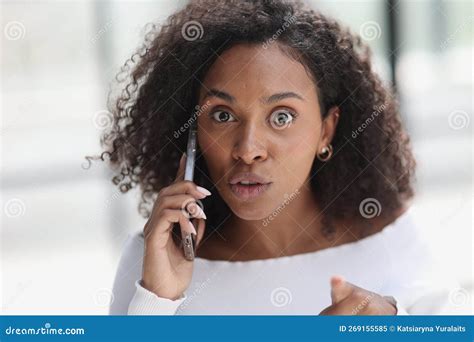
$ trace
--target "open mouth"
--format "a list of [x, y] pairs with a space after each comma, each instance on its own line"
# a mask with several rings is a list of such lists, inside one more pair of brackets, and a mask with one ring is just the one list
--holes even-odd
[[269, 188], [272, 183], [265, 183], [267, 184], [259, 183], [243, 182], [239, 182], [235, 184], [230, 184], [231, 190], [238, 198], [246, 200], [256, 198], [261, 195]]

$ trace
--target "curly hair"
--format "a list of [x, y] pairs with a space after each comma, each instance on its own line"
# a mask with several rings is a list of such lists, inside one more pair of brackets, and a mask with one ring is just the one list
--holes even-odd
[[[385, 86], [372, 69], [370, 50], [358, 35], [343, 27], [337, 22], [307, 7], [301, 2], [278, 0], [240, 1], [194, 0], [169, 17], [166, 23], [160, 27], [154, 24], [149, 25], [143, 44], [125, 63], [116, 77], [121, 90], [117, 96], [109, 98], [109, 110], [113, 116], [113, 123], [100, 139], [104, 153], [94, 158], [108, 161], [116, 173], [112, 180], [123, 193], [139, 185], [141, 191], [140, 212], [146, 219], [160, 189], [173, 183], [181, 154], [186, 150], [187, 134], [176, 134], [179, 128], [187, 125], [191, 113], [196, 112], [199, 87], [208, 70], [221, 53], [239, 43], [260, 44], [264, 47], [275, 41], [292, 57], [306, 67], [317, 86], [323, 120], [328, 114], [328, 109], [334, 106], [340, 107], [340, 119], [332, 142], [334, 153], [330, 161], [322, 162], [315, 157], [311, 171], [311, 187], [322, 210], [322, 218], [327, 230], [340, 220], [353, 220], [369, 227], [367, 215], [361, 215], [360, 204], [367, 199], [375, 199], [383, 209], [378, 215], [390, 218], [413, 196], [412, 180], [416, 164], [412, 154], [409, 138], [402, 125], [396, 100], [389, 86]], [[215, 194], [202, 201], [208, 218], [206, 235], [218, 228], [231, 211], [219, 194]], [[214, 188], [203, 156], [198, 148], [194, 182], [209, 189]]]

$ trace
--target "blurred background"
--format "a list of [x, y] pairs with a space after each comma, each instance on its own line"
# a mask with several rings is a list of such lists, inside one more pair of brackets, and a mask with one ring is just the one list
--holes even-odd
[[[128, 233], [141, 230], [146, 221], [137, 214], [138, 194], [135, 190], [123, 196], [111, 182], [111, 172], [101, 163], [94, 163], [91, 169], [85, 170], [84, 156], [100, 152], [99, 137], [107, 116], [106, 99], [110, 84], [119, 68], [141, 43], [147, 22], [163, 23], [167, 16], [184, 5], [186, 1], [157, 0], [149, 1], [1, 1], [1, 83], [0, 170], [2, 215], [1, 222], [1, 314], [107, 314], [113, 280], [121, 249]], [[472, 182], [473, 168], [472, 164], [473, 18], [472, 1], [429, 0], [411, 1], [406, 0], [318, 1], [310, 1], [314, 8], [338, 19], [360, 34], [373, 48], [376, 68], [384, 80], [396, 83], [400, 94], [402, 116], [411, 135], [418, 163], [417, 196], [413, 205], [417, 221], [443, 265], [439, 272], [454, 275], [461, 285], [451, 295], [451, 300], [459, 306], [459, 313], [472, 313], [473, 287]]]

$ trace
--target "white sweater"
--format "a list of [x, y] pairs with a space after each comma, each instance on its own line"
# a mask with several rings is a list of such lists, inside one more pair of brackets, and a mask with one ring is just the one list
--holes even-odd
[[181, 299], [171, 300], [159, 297], [141, 286], [144, 241], [140, 233], [130, 234], [125, 244], [115, 277], [110, 315], [202, 315], [257, 315], [317, 315], [331, 303], [330, 292], [330, 276], [342, 274], [350, 283], [385, 296], [392, 296], [397, 300], [398, 314], [456, 314], [456, 307], [449, 298], [458, 285], [443, 270], [438, 268], [412, 220], [412, 209], [408, 209], [402, 216], [379, 232], [358, 241], [314, 252], [268, 259], [245, 261], [218, 261], [196, 258], [191, 283]]

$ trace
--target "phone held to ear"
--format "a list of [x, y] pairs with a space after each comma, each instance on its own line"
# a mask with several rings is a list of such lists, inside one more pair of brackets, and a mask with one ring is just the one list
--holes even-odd
[[[185, 171], [184, 180], [193, 180], [195, 164], [196, 149], [197, 129], [196, 123], [194, 122], [189, 129], [189, 133], [187, 145], [186, 158]], [[196, 246], [197, 236], [191, 233], [191, 234], [182, 231], [182, 245], [185, 258], [190, 261], [194, 260], [196, 250]]]

